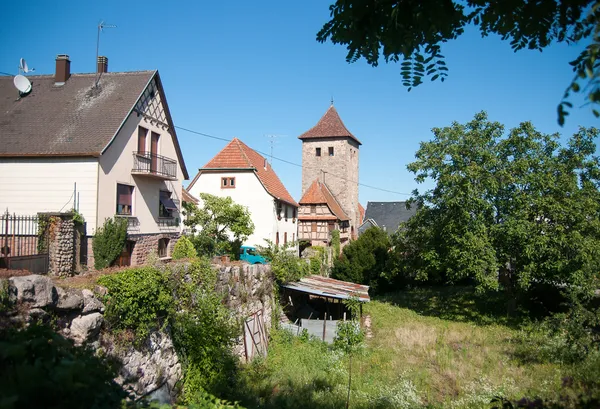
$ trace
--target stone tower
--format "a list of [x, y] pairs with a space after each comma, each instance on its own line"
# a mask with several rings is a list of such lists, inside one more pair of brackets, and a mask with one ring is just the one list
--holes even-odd
[[332, 104], [327, 111], [314, 127], [298, 137], [302, 140], [302, 196], [316, 179], [327, 186], [350, 220], [351, 234], [355, 237], [359, 224], [359, 209], [358, 190], [359, 168], [359, 147], [361, 143], [344, 125], [335, 108]]

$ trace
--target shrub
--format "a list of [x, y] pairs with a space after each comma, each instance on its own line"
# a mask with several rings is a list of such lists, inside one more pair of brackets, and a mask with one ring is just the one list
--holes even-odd
[[173, 306], [173, 298], [167, 287], [165, 274], [154, 267], [142, 267], [122, 271], [115, 274], [104, 276], [99, 279], [98, 283], [106, 287], [108, 291], [105, 301], [106, 307], [105, 318], [112, 330], [132, 330], [135, 334], [136, 341], [138, 345], [145, 341], [152, 330], [160, 328], [166, 321], [169, 311]]
[[127, 228], [127, 219], [116, 217], [112, 219], [106, 219], [102, 227], [98, 228], [96, 233], [93, 238], [94, 265], [95, 269], [100, 270], [109, 267], [117, 258], [122, 252], [126, 242]]
[[44, 326], [32, 325], [23, 330], [7, 329], [0, 332], [0, 397], [0, 407], [4, 409], [21, 408], [92, 408], [99, 409], [120, 407], [120, 402], [126, 395], [123, 391], [113, 380], [116, 375], [115, 366], [110, 362], [95, 356], [92, 351], [81, 347], [75, 347], [72, 342], [55, 333], [51, 328]]
[[340, 245], [341, 247], [340, 238], [340, 231], [336, 229], [332, 231], [331, 236], [331, 240], [333, 251], [333, 260], [337, 259], [340, 255]]
[[341, 257], [334, 260], [334, 265], [332, 271], [332, 276], [337, 279], [368, 285], [375, 291], [389, 268], [389, 250], [391, 246], [389, 236], [380, 228], [372, 227], [366, 231], [356, 240], [344, 247]]
[[297, 281], [301, 278], [307, 276], [310, 272], [310, 267], [308, 263], [297, 256], [291, 249], [294, 248], [295, 243], [288, 243], [282, 246], [274, 245], [270, 240], [265, 240], [268, 246], [259, 246], [258, 252], [270, 261], [272, 271], [277, 282], [281, 283], [285, 283], [293, 281]]
[[185, 258], [193, 258], [197, 257], [197, 254], [193, 244], [186, 236], [182, 236], [177, 242], [174, 247], [172, 258], [174, 260]]

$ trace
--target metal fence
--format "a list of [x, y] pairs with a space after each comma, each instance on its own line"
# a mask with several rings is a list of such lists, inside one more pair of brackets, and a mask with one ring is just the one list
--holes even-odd
[[16, 269], [17, 270], [23, 269], [38, 273], [47, 273], [48, 269], [48, 231], [40, 220], [39, 215], [32, 215], [26, 216], [6, 213], [0, 215], [0, 268]]

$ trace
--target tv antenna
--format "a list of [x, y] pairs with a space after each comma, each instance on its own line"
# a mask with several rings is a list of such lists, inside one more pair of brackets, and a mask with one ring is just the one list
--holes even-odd
[[[97, 65], [98, 61], [99, 53], [100, 33], [106, 28], [117, 28], [117, 25], [107, 24], [102, 20], [103, 21], [100, 21], [97, 27], [98, 31], [97, 32], [97, 40], [96, 55], [96, 59], [94, 65], [95, 66]], [[98, 73], [97, 73], [95, 81], [94, 87], [96, 87], [100, 78], [100, 74]]]
[[24, 58], [20, 58], [19, 67], [19, 74], [24, 74], [35, 71], [35, 69], [33, 68], [29, 68]]
[[286, 137], [288, 135], [280, 135], [270, 134], [265, 136], [270, 139], [270, 163], [272, 167], [273, 159], [274, 146], [276, 142], [276, 138]]

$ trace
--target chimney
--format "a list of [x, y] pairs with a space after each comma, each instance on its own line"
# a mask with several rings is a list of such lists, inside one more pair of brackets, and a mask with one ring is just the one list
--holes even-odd
[[63, 84], [69, 79], [70, 75], [70, 60], [68, 55], [64, 54], [59, 54], [56, 58], [56, 62], [55, 83]]
[[105, 56], [99, 56], [97, 60], [97, 73], [107, 73], [108, 71], [108, 58]]

